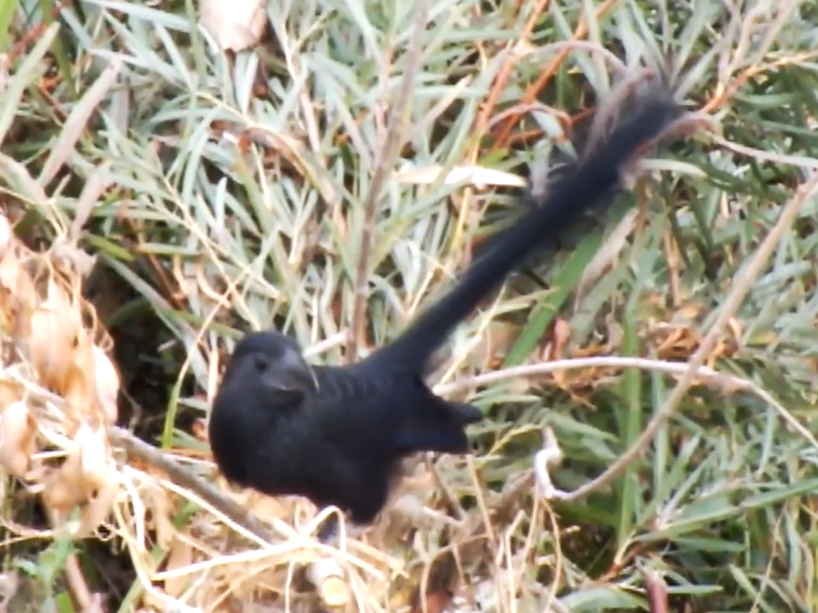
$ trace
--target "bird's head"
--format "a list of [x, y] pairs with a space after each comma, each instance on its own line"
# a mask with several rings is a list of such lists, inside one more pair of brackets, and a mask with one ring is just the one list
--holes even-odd
[[268, 393], [300, 397], [306, 394], [317, 390], [317, 382], [312, 369], [304, 358], [301, 350], [297, 343], [283, 334], [272, 331], [248, 333], [237, 344], [229, 360], [224, 377], [223, 385], [232, 379], [239, 385], [259, 388]]

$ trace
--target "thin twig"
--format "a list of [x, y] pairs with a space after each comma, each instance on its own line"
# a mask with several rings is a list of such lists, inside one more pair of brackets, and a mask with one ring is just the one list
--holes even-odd
[[[673, 362], [646, 358], [615, 356], [595, 356], [582, 358], [566, 359], [512, 367], [475, 376], [436, 386], [435, 393], [446, 396], [468, 390], [473, 388], [519, 377], [524, 378], [534, 377], [565, 370], [606, 367], [611, 368], [634, 368], [683, 376], [690, 369], [689, 362]], [[716, 384], [726, 391], [745, 391], [753, 394], [765, 401], [777, 411], [783, 420], [813, 445], [818, 451], [818, 441], [811, 432], [793, 417], [791, 413], [768, 392], [751, 380], [734, 375], [717, 371], [705, 366], [700, 366], [693, 375], [707, 379], [709, 384]]]
[[111, 427], [109, 431], [111, 439], [123, 447], [126, 451], [149, 465], [160, 469], [167, 473], [174, 482], [194, 492], [233, 521], [266, 542], [270, 542], [273, 536], [263, 523], [221, 491], [189, 471], [173, 458], [159, 449], [141, 440], [128, 431], [118, 427]]
[[668, 602], [667, 585], [660, 575], [651, 569], [643, 568], [642, 573], [645, 579], [645, 589], [648, 601], [649, 613], [668, 613]]
[[[111, 427], [109, 431], [110, 438], [142, 461], [166, 472], [174, 483], [199, 496], [217, 511], [222, 513], [233, 522], [267, 544], [273, 540], [271, 533], [260, 520], [226, 495], [185, 468], [166, 453], [139, 439], [128, 431], [117, 427]], [[313, 582], [323, 602], [328, 606], [344, 606], [349, 600], [349, 591], [342, 579], [343, 572], [334, 560], [327, 558], [320, 558], [307, 566], [307, 577]]]
[[357, 360], [357, 347], [362, 331], [368, 293], [369, 265], [375, 222], [375, 209], [387, 176], [391, 173], [397, 156], [404, 141], [405, 129], [409, 113], [412, 90], [422, 55], [422, 41], [428, 20], [429, 0], [420, 0], [416, 24], [406, 55], [406, 66], [397, 97], [392, 100], [389, 124], [383, 145], [383, 149], [376, 167], [366, 202], [359, 258], [356, 273], [351, 332], [347, 345], [346, 357], [349, 362]]

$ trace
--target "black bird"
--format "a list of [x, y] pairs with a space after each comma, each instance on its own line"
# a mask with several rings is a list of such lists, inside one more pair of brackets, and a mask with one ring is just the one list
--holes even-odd
[[482, 412], [473, 405], [448, 401], [435, 395], [424, 381], [432, 356], [458, 324], [538, 247], [550, 244], [592, 205], [611, 201], [620, 185], [623, 167], [657, 138], [682, 112], [667, 93], [652, 91], [622, 117], [605, 138], [591, 146], [548, 187], [546, 194], [526, 208], [526, 212], [471, 264], [451, 290], [428, 309], [394, 341], [378, 349], [359, 362], [341, 367], [308, 365], [297, 343], [276, 331], [249, 333], [236, 344], [212, 407], [208, 431], [213, 456], [222, 474], [232, 483], [271, 495], [303, 495], [320, 507], [334, 505], [348, 513], [355, 524], [371, 523], [385, 504], [403, 458], [424, 451], [459, 454], [470, 451], [465, 426], [482, 419]]

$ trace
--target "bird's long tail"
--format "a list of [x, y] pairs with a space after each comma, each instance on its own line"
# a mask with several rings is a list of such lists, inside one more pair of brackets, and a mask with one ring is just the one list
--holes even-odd
[[683, 111], [667, 94], [654, 91], [638, 103], [637, 107], [620, 117], [607, 137], [598, 142], [590, 144], [586, 151], [550, 185], [541, 201], [532, 202], [527, 212], [503, 233], [490, 248], [472, 263], [450, 291], [418, 317], [399, 338], [377, 350], [361, 363], [388, 361], [407, 369], [423, 370], [429, 359], [460, 321], [464, 320], [481, 301], [498, 287], [535, 249], [555, 240], [579, 217], [594, 206], [613, 200], [616, 188], [620, 186], [623, 169], [644, 147], [657, 139]]

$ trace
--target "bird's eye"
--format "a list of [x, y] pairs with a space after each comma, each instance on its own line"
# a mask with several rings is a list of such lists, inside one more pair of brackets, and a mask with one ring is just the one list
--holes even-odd
[[254, 360], [254, 365], [257, 370], [261, 372], [265, 371], [267, 367], [267, 362], [263, 357], [257, 356]]

